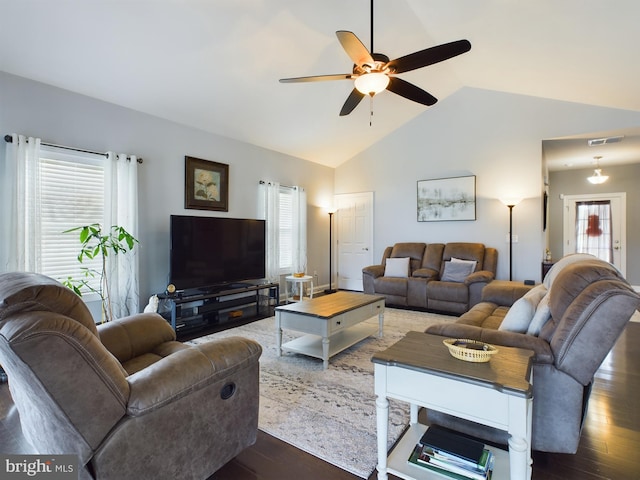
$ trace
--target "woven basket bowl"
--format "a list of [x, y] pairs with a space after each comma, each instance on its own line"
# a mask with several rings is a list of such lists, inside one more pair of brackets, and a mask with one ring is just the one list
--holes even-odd
[[[491, 356], [498, 352], [498, 349], [491, 345], [476, 340], [464, 339], [446, 339], [442, 341], [448, 348], [451, 355], [456, 358], [465, 361], [479, 363], [488, 362], [491, 358]], [[466, 347], [459, 345], [455, 345], [455, 343], [462, 343], [480, 345], [485, 348], [481, 350]]]

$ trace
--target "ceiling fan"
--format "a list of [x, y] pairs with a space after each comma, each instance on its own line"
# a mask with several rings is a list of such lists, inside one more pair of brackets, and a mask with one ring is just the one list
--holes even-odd
[[438, 63], [469, 51], [471, 47], [469, 40], [460, 40], [432, 47], [391, 60], [386, 55], [378, 53], [373, 53], [373, 0], [371, 0], [371, 53], [353, 32], [340, 30], [336, 32], [339, 41], [346, 52], [354, 63], [352, 73], [300, 77], [279, 79], [283, 83], [291, 83], [354, 79], [354, 88], [346, 100], [340, 112], [340, 117], [350, 114], [365, 96], [369, 94], [371, 98], [385, 89], [415, 102], [430, 106], [436, 103], [437, 99], [429, 93], [395, 75]]

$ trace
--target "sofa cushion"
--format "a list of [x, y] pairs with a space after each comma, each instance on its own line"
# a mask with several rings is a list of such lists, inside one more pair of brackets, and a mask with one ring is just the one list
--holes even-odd
[[408, 278], [394, 277], [379, 277], [374, 280], [375, 293], [380, 294], [398, 296], [403, 297], [407, 297], [408, 282]]
[[388, 258], [385, 263], [385, 268], [384, 277], [408, 277], [409, 273], [409, 264], [410, 260], [409, 256], [404, 258]]
[[468, 262], [460, 262], [446, 261], [444, 267], [444, 271], [442, 275], [441, 281], [448, 282], [452, 282], [463, 283], [466, 277], [472, 273], [475, 266], [475, 262], [472, 263]]

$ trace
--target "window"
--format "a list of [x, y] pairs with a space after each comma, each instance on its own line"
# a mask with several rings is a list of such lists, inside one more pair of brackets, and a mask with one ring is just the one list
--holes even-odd
[[266, 258], [266, 278], [272, 281], [278, 281], [280, 276], [296, 272], [304, 272], [306, 268], [306, 194], [303, 188], [298, 186], [290, 187], [273, 182], [261, 182], [262, 196], [262, 209], [266, 224], [267, 253]]
[[608, 262], [613, 262], [613, 254], [611, 236], [612, 229], [611, 208], [609, 199], [602, 201], [598, 201], [576, 202], [576, 252], [590, 254]]
[[281, 274], [291, 273], [293, 267], [293, 189], [289, 187], [281, 187], [279, 193], [279, 231], [279, 266]]
[[[70, 277], [77, 279], [84, 277], [82, 267], [98, 270], [102, 269], [100, 259], [84, 259], [81, 265], [77, 259], [80, 245], [77, 234], [64, 232], [75, 227], [97, 223], [104, 224], [105, 216], [105, 160], [103, 156], [80, 153], [64, 153], [41, 147], [36, 172], [26, 172], [39, 176], [38, 191], [27, 195], [27, 211], [32, 212], [36, 215], [36, 228], [40, 229], [40, 241], [35, 250], [35, 264], [38, 272], [62, 281]], [[95, 288], [99, 288], [98, 278], [90, 281]]]

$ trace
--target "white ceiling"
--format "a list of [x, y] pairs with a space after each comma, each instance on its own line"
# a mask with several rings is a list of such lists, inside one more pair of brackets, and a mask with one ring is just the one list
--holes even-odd
[[[369, 103], [366, 99], [347, 117], [337, 116], [352, 87], [351, 81], [293, 84], [280, 84], [278, 78], [351, 72], [352, 64], [335, 37], [335, 30], [351, 30], [370, 47], [369, 0], [40, 0], [0, 0], [0, 69], [12, 73], [208, 131], [326, 165], [335, 167], [417, 116], [430, 110], [387, 91], [373, 99], [373, 126], [369, 127]], [[540, 0], [527, 2], [514, 0], [375, 0], [375, 50], [394, 58], [428, 47], [464, 38], [473, 44], [470, 52], [442, 63], [400, 75], [442, 100], [464, 86], [640, 111], [638, 46], [640, 42], [640, 3], [636, 0]]]

